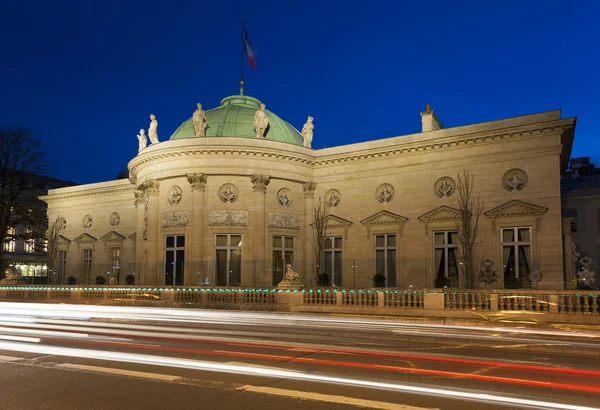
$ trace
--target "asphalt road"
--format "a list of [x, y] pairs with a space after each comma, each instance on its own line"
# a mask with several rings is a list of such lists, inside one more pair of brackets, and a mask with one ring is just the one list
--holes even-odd
[[577, 410], [600, 407], [600, 330], [591, 328], [554, 328], [516, 325], [477, 325], [470, 323], [439, 324], [434, 322], [360, 317], [306, 315], [187, 309], [10, 303], [0, 303], [0, 384], [3, 391], [1, 409], [178, 409], [182, 408], [215, 409], [331, 409], [364, 408], [413, 410], [430, 409], [475, 409], [540, 408]]

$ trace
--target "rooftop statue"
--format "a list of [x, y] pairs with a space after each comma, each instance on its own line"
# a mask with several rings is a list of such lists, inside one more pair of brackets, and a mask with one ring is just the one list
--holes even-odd
[[138, 152], [141, 152], [147, 145], [147, 138], [145, 134], [145, 130], [144, 129], [140, 129], [140, 131], [138, 135], [137, 136], [139, 143], [139, 147]]
[[256, 138], [265, 138], [265, 132], [269, 124], [268, 115], [265, 110], [265, 104], [261, 104], [261, 108], [256, 111], [253, 124], [256, 132]]
[[148, 136], [151, 142], [151, 144], [159, 143], [157, 131], [158, 125], [158, 123], [154, 114], [151, 114], [150, 117], [151, 120], [148, 131]]
[[203, 109], [202, 108], [202, 104], [197, 103], [197, 108], [192, 117], [194, 127], [195, 135], [201, 137], [205, 137], [205, 130], [208, 123]]
[[307, 122], [304, 125], [301, 132], [302, 135], [304, 140], [304, 147], [312, 148], [311, 147], [312, 140], [313, 138], [313, 133], [314, 125], [312, 122], [314, 117], [308, 116]]

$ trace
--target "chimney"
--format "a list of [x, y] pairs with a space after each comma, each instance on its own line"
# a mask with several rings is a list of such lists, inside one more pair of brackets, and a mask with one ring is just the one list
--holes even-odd
[[444, 129], [441, 123], [434, 112], [429, 104], [427, 104], [425, 112], [421, 112], [422, 122], [422, 132], [434, 131], [435, 130]]

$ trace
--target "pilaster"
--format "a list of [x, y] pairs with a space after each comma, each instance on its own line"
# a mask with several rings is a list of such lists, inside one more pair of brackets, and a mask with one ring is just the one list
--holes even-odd
[[204, 266], [204, 249], [203, 236], [205, 228], [204, 216], [205, 200], [205, 192], [207, 177], [203, 172], [199, 174], [188, 174], [187, 178], [192, 190], [192, 217], [190, 239], [187, 247], [189, 255], [189, 262], [190, 273], [185, 275], [187, 284], [190, 284], [193, 278], [201, 279], [205, 277]]
[[158, 275], [161, 270], [158, 265], [159, 259], [158, 251], [159, 249], [158, 243], [159, 239], [159, 193], [160, 185], [159, 181], [153, 180], [146, 180], [143, 184], [144, 190], [148, 199], [147, 221], [146, 258], [146, 272], [144, 285], [156, 285], [163, 284], [164, 280], [159, 281]]
[[565, 280], [565, 288], [570, 289], [576, 289], [577, 279], [575, 276], [573, 259], [572, 248], [572, 235], [571, 226], [574, 221], [575, 223], [575, 218], [562, 218], [563, 249], [564, 258]]
[[312, 242], [313, 244], [313, 233], [311, 225], [314, 221], [312, 220], [314, 216], [314, 195], [316, 188], [316, 183], [312, 182], [303, 183], [304, 213], [303, 236], [305, 261], [304, 262], [304, 268], [303, 281], [309, 286], [315, 285], [316, 283], [313, 270], [314, 256]]
[[145, 226], [144, 222], [145, 214], [145, 192], [139, 189], [133, 192], [135, 197], [134, 203], [136, 208], [136, 219], [135, 254], [135, 263], [136, 265], [134, 271], [136, 274], [136, 285], [145, 276], [145, 245], [144, 230]]
[[256, 281], [256, 285], [270, 285], [265, 263], [266, 255], [265, 251], [267, 230], [265, 212], [265, 199], [267, 187], [270, 182], [270, 176], [259, 174], [253, 174], [250, 178], [253, 185], [253, 213], [252, 217], [253, 221], [253, 253], [256, 269], [255, 273]]

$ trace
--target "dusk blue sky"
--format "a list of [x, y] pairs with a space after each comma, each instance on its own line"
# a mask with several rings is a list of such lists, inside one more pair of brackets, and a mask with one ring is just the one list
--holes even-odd
[[238, 93], [240, 49], [240, 16], [243, 12], [259, 65], [257, 70], [245, 69], [246, 93], [265, 102], [268, 108], [300, 130], [308, 115], [315, 117], [315, 149], [420, 132], [420, 112], [430, 103], [446, 128], [561, 108], [563, 117], [578, 117], [572, 156], [600, 156], [600, 134], [597, 123], [600, 112], [600, 2], [591, 0], [451, 1], [194, 1], [3, 1], [0, 7], [0, 127], [18, 126], [33, 129], [46, 146], [54, 177], [86, 184], [114, 179], [137, 152], [139, 128], [148, 128], [150, 112], [159, 120], [159, 139], [164, 140], [193, 113], [197, 101], [207, 109], [217, 107], [223, 97]]

